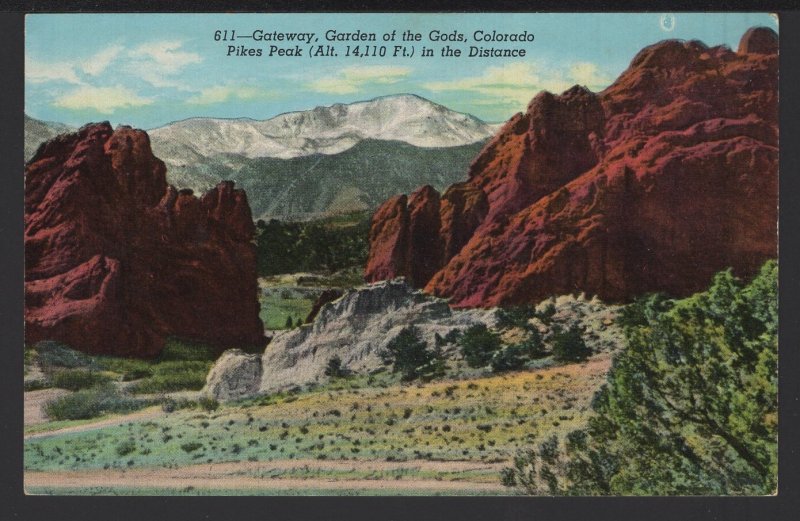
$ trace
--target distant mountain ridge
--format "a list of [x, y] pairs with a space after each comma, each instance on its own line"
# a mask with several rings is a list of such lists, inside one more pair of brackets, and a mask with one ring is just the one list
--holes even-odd
[[193, 118], [172, 123], [149, 131], [155, 154], [169, 165], [180, 166], [200, 158], [231, 154], [252, 158], [270, 157], [285, 159], [320, 154], [330, 155], [342, 152], [367, 139], [405, 142], [418, 147], [439, 148], [465, 145], [489, 139], [499, 126], [486, 123], [473, 116], [454, 111], [413, 94], [401, 94], [348, 104], [339, 103], [329, 106], [320, 106], [310, 110], [285, 113], [266, 120], [201, 118]]
[[58, 135], [75, 129], [74, 128], [64, 124], [52, 122], [46, 122], [32, 118], [25, 114], [24, 117], [24, 150], [25, 160], [28, 161], [34, 154], [40, 145]]

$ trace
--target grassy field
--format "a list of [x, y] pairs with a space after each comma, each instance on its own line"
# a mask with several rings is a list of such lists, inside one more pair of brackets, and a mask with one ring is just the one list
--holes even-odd
[[293, 323], [296, 323], [298, 318], [305, 320], [311, 310], [313, 303], [313, 299], [299, 298], [284, 298], [279, 295], [262, 296], [260, 301], [261, 305], [260, 316], [266, 330], [271, 330], [286, 329], [287, 317], [291, 317]]
[[[66, 471], [81, 486], [72, 486], [73, 493], [110, 493], [108, 480], [114, 473], [124, 472], [128, 481], [119, 481], [120, 493], [145, 493], [160, 473], [173, 484], [157, 488], [159, 493], [240, 493], [286, 493], [286, 485], [293, 482], [303, 493], [342, 494], [375, 492], [412, 494], [511, 493], [499, 486], [499, 469], [520, 449], [527, 448], [552, 435], [562, 436], [585, 423], [592, 395], [603, 382], [610, 363], [610, 355], [600, 355], [584, 363], [485, 377], [401, 386], [396, 375], [386, 373], [343, 380], [292, 394], [283, 393], [221, 406], [211, 413], [194, 408], [93, 429], [89, 423], [67, 433], [30, 437], [25, 444], [26, 485], [31, 493], [70, 493], [69, 479], [57, 475]], [[214, 476], [186, 474], [191, 469], [226, 463]], [[137, 471], [146, 472], [150, 481], [130, 482]]]

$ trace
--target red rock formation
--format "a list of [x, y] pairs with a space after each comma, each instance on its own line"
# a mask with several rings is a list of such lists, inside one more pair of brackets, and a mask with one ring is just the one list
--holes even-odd
[[443, 245], [438, 235], [438, 231], [441, 227], [440, 218], [440, 195], [434, 188], [426, 185], [415, 191], [408, 198], [404, 195], [390, 199], [380, 207], [373, 217], [370, 233], [370, 244], [376, 247], [371, 247], [365, 277], [367, 281], [382, 280], [399, 276], [405, 276], [410, 284], [421, 288], [443, 265]]
[[[462, 247], [445, 247], [445, 266], [426, 284], [426, 291], [449, 298], [454, 306], [487, 306], [537, 301], [551, 295], [581, 291], [615, 301], [625, 301], [650, 290], [685, 295], [706, 287], [713, 273], [731, 266], [739, 275], [751, 275], [764, 260], [777, 256], [777, 35], [767, 28], [748, 30], [736, 54], [726, 47], [710, 48], [699, 42], [666, 41], [643, 49], [611, 87], [596, 95], [576, 86], [557, 97], [545, 92], [536, 96], [525, 113], [513, 117], [483, 150], [470, 168], [468, 185], [485, 193], [489, 206], [485, 217]], [[452, 229], [453, 218], [442, 218], [443, 229]]]
[[168, 335], [215, 345], [222, 348], [263, 343], [263, 329], [258, 313], [255, 251], [252, 241], [254, 227], [244, 191], [233, 189], [233, 183], [224, 182], [198, 200], [189, 190], [178, 191], [166, 183], [164, 164], [153, 155], [145, 132], [121, 126], [115, 132], [108, 123], [87, 125], [75, 133], [61, 136], [45, 144], [26, 166], [25, 209], [25, 302], [26, 342], [55, 339], [88, 353], [146, 357], [158, 355]]
[[450, 186], [441, 197], [440, 216], [441, 228], [439, 234], [443, 243], [443, 262], [447, 261], [460, 251], [463, 246], [468, 242], [475, 230], [486, 217], [488, 210], [488, 200], [484, 191], [467, 183], [457, 183]]
[[407, 203], [408, 199], [406, 195], [399, 195], [388, 200], [381, 205], [372, 217], [369, 235], [370, 248], [365, 275], [365, 280], [369, 282], [394, 278], [401, 275], [405, 275], [408, 229], [408, 216]]

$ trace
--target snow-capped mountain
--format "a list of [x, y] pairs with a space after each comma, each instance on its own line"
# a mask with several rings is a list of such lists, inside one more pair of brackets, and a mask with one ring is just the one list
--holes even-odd
[[319, 107], [309, 110], [282, 114], [267, 120], [194, 118], [177, 122], [149, 131], [155, 154], [169, 165], [183, 165], [205, 157], [233, 154], [252, 159], [266, 157], [286, 159], [317, 154], [334, 154], [342, 152], [366, 139], [404, 142], [418, 147], [435, 148], [458, 146], [474, 143], [490, 137], [497, 128], [470, 115], [459, 113], [415, 95], [404, 94], [381, 97], [368, 101]]

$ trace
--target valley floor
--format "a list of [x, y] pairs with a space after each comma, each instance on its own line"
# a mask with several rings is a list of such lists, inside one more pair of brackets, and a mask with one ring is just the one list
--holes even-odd
[[156, 406], [130, 415], [106, 417], [96, 421], [26, 424], [25, 457], [25, 488], [28, 494], [135, 495], [442, 495], [514, 494], [500, 484], [500, 472], [519, 450], [533, 447], [553, 434], [560, 437], [586, 423], [592, 397], [605, 380], [612, 356], [602, 352], [584, 363], [423, 384], [402, 385], [390, 374], [346, 379], [296, 393], [273, 395], [221, 406], [213, 412], [189, 409], [166, 413]]

